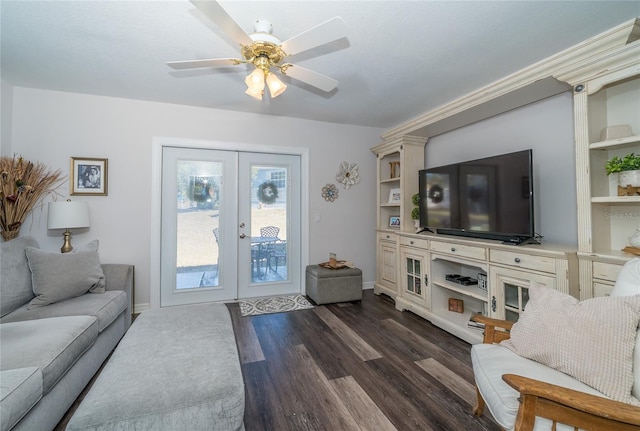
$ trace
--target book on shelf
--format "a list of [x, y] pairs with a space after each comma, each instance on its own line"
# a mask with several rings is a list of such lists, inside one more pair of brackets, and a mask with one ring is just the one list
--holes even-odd
[[[477, 322], [472, 320], [472, 318], [473, 314], [472, 314], [468, 322], [467, 326], [472, 329], [483, 330], [484, 330], [485, 326], [483, 323]], [[483, 314], [481, 313], [476, 313], [479, 314]]]

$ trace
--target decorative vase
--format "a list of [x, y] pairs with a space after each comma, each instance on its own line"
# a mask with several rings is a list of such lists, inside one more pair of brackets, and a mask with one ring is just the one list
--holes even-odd
[[9, 241], [18, 237], [20, 231], [21, 230], [17, 229], [15, 230], [1, 231], [0, 234], [4, 240], [5, 241]]
[[621, 187], [627, 187], [629, 184], [633, 187], [640, 187], [640, 170], [631, 170], [627, 171], [623, 171], [618, 173], [618, 185]]

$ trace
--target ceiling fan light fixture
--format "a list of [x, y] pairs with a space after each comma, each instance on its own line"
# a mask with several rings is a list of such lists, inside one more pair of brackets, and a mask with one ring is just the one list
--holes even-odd
[[253, 92], [262, 92], [264, 88], [265, 84], [264, 72], [260, 68], [255, 68], [253, 72], [248, 75], [245, 80], [247, 87]]
[[288, 88], [274, 73], [269, 73], [266, 78], [267, 85], [269, 89], [272, 99], [282, 94]]
[[262, 90], [255, 90], [251, 88], [249, 88], [244, 92], [247, 94], [259, 100], [262, 100], [263, 92]]

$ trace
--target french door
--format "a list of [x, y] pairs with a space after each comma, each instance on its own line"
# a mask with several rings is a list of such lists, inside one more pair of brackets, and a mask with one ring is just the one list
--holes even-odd
[[161, 256], [160, 305], [165, 306], [253, 297], [301, 293], [300, 257], [300, 204], [300, 156], [294, 155], [171, 147], [163, 147], [162, 154]]

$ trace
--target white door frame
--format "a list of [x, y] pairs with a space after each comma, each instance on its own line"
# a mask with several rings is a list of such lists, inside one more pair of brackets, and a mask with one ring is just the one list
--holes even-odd
[[[150, 225], [151, 229], [150, 246], [150, 309], [160, 309], [161, 230], [162, 152], [163, 147], [169, 146], [174, 147], [248, 152], [300, 155], [301, 183], [301, 248], [300, 273], [303, 278], [309, 259], [309, 150], [305, 148], [293, 147], [285, 147], [266, 145], [187, 139], [163, 137], [153, 137], [152, 142], [152, 171], [151, 192]], [[304, 295], [305, 284], [304, 280], [301, 280], [301, 287]]]

